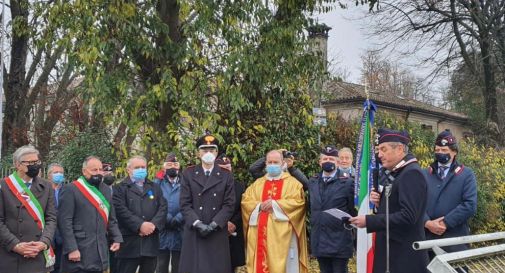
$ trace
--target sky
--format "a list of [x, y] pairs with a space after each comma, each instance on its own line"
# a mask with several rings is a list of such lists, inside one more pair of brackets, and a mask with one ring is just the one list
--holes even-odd
[[[343, 80], [354, 83], [360, 83], [361, 75], [361, 55], [368, 49], [378, 49], [383, 41], [376, 37], [369, 35], [366, 30], [368, 25], [374, 24], [373, 20], [369, 18], [364, 18], [369, 14], [368, 5], [364, 5], [356, 6], [350, 3], [347, 9], [336, 7], [330, 12], [319, 14], [313, 16], [319, 23], [323, 23], [332, 28], [329, 32], [328, 45], [328, 61], [330, 62], [329, 71], [333, 74], [339, 75], [339, 71], [345, 70], [348, 75]], [[381, 54], [390, 61], [397, 62], [403, 67], [409, 68], [417, 76], [423, 78], [427, 78], [426, 82], [436, 90], [444, 89], [448, 86], [448, 82], [447, 78], [442, 77], [430, 82], [428, 76], [432, 70], [432, 67], [421, 66], [421, 60], [423, 56], [430, 55], [430, 49], [426, 48], [414, 54], [408, 56], [410, 57], [399, 57], [390, 52], [382, 52]], [[432, 91], [432, 95], [435, 99], [437, 104], [441, 102], [443, 94], [438, 91]], [[404, 46], [409, 47], [408, 42]]]
[[358, 83], [361, 75], [360, 69], [361, 65], [360, 57], [368, 48], [372, 48], [379, 42], [372, 38], [368, 38], [363, 28], [366, 26], [367, 20], [361, 18], [368, 10], [368, 6], [358, 6], [350, 5], [346, 10], [336, 7], [333, 11], [326, 13], [316, 15], [315, 18], [319, 23], [323, 23], [332, 28], [329, 32], [328, 45], [328, 60], [330, 63], [330, 71], [335, 71], [343, 69], [347, 70], [350, 74], [347, 80], [353, 82]]

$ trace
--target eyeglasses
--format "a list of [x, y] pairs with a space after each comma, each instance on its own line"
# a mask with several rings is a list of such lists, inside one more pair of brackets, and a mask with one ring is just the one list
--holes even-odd
[[37, 160], [35, 161], [21, 161], [21, 165], [22, 164], [26, 166], [34, 165], [38, 165], [41, 164], [41, 160]]

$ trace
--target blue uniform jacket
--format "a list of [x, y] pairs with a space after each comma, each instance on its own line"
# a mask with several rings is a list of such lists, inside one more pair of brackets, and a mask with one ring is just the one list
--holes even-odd
[[[471, 169], [454, 161], [450, 168], [446, 177], [442, 180], [438, 174], [438, 165], [436, 161], [426, 170], [428, 179], [427, 182], [428, 187], [427, 206], [424, 222], [444, 216], [444, 221], [447, 227], [446, 232], [441, 236], [432, 233], [426, 229], [426, 239], [435, 239], [455, 237], [469, 235], [468, 219], [476, 213], [477, 203], [477, 188], [475, 175]], [[460, 245], [443, 248], [450, 252], [467, 249], [466, 245]]]
[[166, 218], [165, 228], [160, 232], [160, 249], [165, 250], [180, 251], [182, 244], [182, 235], [184, 220], [181, 212], [180, 211], [179, 201], [180, 197], [180, 179], [181, 178], [177, 177], [177, 183], [171, 184], [165, 177], [163, 180], [157, 179], [154, 180], [155, 183], [160, 185], [164, 197], [167, 202], [168, 208]]
[[348, 176], [342, 176], [338, 170], [334, 177], [328, 181], [324, 182], [321, 173], [309, 179], [308, 187], [310, 202], [310, 214], [311, 233], [310, 235], [311, 255], [317, 257], [352, 258], [354, 248], [352, 231], [344, 228], [342, 221], [324, 212], [325, 210], [335, 208], [342, 210], [354, 216], [357, 214], [354, 204], [354, 187], [353, 180]]

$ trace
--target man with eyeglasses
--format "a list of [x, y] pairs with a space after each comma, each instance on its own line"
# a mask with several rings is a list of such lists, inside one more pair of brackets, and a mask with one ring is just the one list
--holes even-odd
[[229, 171], [216, 165], [215, 161], [217, 156], [219, 142], [214, 136], [208, 133], [197, 140], [196, 145], [201, 165], [189, 167], [183, 172], [181, 182], [180, 205], [185, 224], [183, 236], [179, 272], [204, 273], [212, 272], [231, 273], [231, 266], [228, 236], [228, 222], [234, 213], [235, 201], [235, 193], [233, 177]]
[[32, 146], [22, 146], [15, 151], [13, 155], [14, 172], [0, 181], [0, 268], [2, 272], [22, 272], [39, 273], [52, 271], [55, 257], [51, 244], [56, 227], [56, 209], [54, 203], [54, 192], [49, 182], [38, 176], [41, 168], [41, 162], [39, 158], [39, 151]]
[[103, 182], [103, 169], [101, 160], [94, 156], [88, 156], [82, 164], [82, 176], [72, 183], [64, 186], [60, 194], [58, 213], [58, 228], [63, 240], [63, 254], [61, 268], [63, 272], [94, 273], [103, 272], [109, 268], [109, 251], [118, 251], [123, 240], [117, 222], [110, 192], [107, 186]]
[[157, 259], [159, 248], [159, 232], [165, 227], [166, 217], [167, 205], [159, 185], [152, 182], [147, 178], [147, 160], [141, 156], [134, 156], [128, 160], [127, 167], [128, 176], [120, 183], [114, 187], [113, 193], [114, 206], [116, 210], [120, 230], [124, 239], [123, 247], [116, 254], [116, 260], [117, 272], [126, 273], [154, 273], [156, 269]]
[[[64, 169], [62, 165], [58, 163], [50, 163], [47, 169], [47, 179], [51, 182], [54, 192], [55, 206], [57, 210], [59, 203], [59, 194], [65, 180]], [[56, 257], [56, 261], [54, 265], [54, 269], [51, 273], [60, 273], [61, 258], [62, 244], [63, 244], [61, 236], [56, 228], [52, 244], [54, 252]]]

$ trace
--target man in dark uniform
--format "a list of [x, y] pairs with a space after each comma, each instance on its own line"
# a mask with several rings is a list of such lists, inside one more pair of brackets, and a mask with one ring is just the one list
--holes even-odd
[[0, 272], [11, 273], [23, 272], [38, 273], [48, 272], [52, 270], [55, 259], [54, 255], [48, 257], [50, 250], [51, 243], [56, 227], [56, 210], [54, 202], [54, 192], [49, 182], [38, 176], [41, 168], [41, 162], [39, 156], [39, 151], [32, 146], [23, 146], [14, 151], [13, 158], [14, 172], [0, 181]]
[[[294, 166], [295, 157], [296, 153], [291, 152], [284, 149], [280, 149], [284, 158], [284, 164], [283, 168], [286, 170], [303, 185], [305, 191], [307, 189], [307, 185], [309, 180], [301, 170]], [[255, 180], [264, 176], [266, 173], [265, 169], [266, 165], [266, 157], [261, 157], [249, 166], [249, 172], [253, 178]]]
[[180, 204], [182, 213], [185, 221], [179, 270], [180, 273], [207, 273], [211, 272], [230, 273], [231, 269], [228, 235], [228, 222], [234, 213], [235, 200], [234, 181], [230, 172], [214, 164], [218, 151], [218, 140], [209, 133], [197, 140], [196, 144], [201, 162], [201, 165], [189, 167], [183, 172], [181, 182]]
[[[234, 272], [239, 267], [245, 265], [245, 246], [244, 241], [243, 226], [241, 210], [241, 201], [242, 195], [245, 191], [245, 187], [242, 182], [236, 181], [235, 184], [235, 207], [234, 212], [232, 218], [228, 222], [228, 228], [230, 249], [232, 272]], [[225, 169], [232, 173], [232, 168], [230, 159], [225, 154], [221, 154], [217, 160], [216, 159], [216, 164], [220, 167]]]
[[157, 273], [168, 273], [170, 268], [171, 273], [179, 273], [179, 264], [182, 241], [182, 233], [184, 221], [180, 208], [180, 178], [179, 171], [181, 166], [175, 154], [176, 153], [169, 153], [166, 158], [163, 165], [163, 174], [162, 178], [155, 178], [154, 182], [160, 185], [164, 197], [167, 202], [168, 209], [167, 211], [165, 227], [160, 233], [160, 251], [158, 257]]
[[353, 216], [357, 214], [354, 204], [354, 184], [349, 175], [345, 175], [337, 168], [336, 164], [338, 156], [338, 151], [334, 146], [328, 145], [322, 149], [319, 160], [319, 164], [322, 171], [310, 179], [308, 185], [308, 189], [310, 198], [311, 250], [311, 255], [317, 258], [321, 273], [348, 273], [348, 260], [352, 257], [354, 248], [353, 243], [353, 235], [350, 227], [345, 227], [342, 221], [323, 211], [336, 208], [348, 213]]
[[[109, 262], [109, 250], [118, 251], [123, 240], [118, 228], [109, 188], [102, 183], [103, 175], [102, 162], [97, 157], [91, 156], [84, 160], [82, 171], [83, 175], [72, 183], [64, 186], [60, 194], [58, 212], [58, 227], [63, 240], [62, 272], [96, 273], [107, 270]], [[112, 242], [109, 248], [108, 242]]]
[[424, 223], [424, 215], [426, 208], [427, 185], [425, 172], [421, 169], [415, 157], [408, 153], [408, 144], [410, 140], [408, 133], [384, 129], [379, 129], [378, 149], [381, 162], [390, 185], [386, 185], [381, 194], [372, 191], [369, 199], [379, 207], [376, 215], [362, 215], [351, 218], [350, 222], [360, 228], [366, 227], [368, 232], [376, 232], [376, 241], [373, 273], [382, 273], [386, 270], [387, 261], [386, 248], [387, 244], [386, 235], [386, 199], [389, 195], [389, 216], [390, 238], [389, 242], [390, 250], [389, 264], [391, 273], [427, 273], [428, 257], [427, 250], [415, 251], [412, 247], [413, 242], [425, 240]]
[[[477, 192], [476, 179], [472, 170], [456, 161], [456, 157], [458, 153], [458, 148], [456, 139], [449, 130], [445, 130], [438, 135], [435, 142], [435, 160], [427, 170], [428, 182], [428, 190], [427, 209], [424, 218], [424, 225], [426, 229], [426, 239], [435, 239], [465, 236], [470, 234], [468, 223], [469, 218], [473, 216], [476, 212], [477, 204]], [[468, 245], [462, 245], [450, 246], [442, 248], [448, 252], [453, 252], [467, 249]]]
[[141, 156], [134, 156], [128, 160], [127, 167], [128, 176], [119, 184], [113, 188], [113, 199], [120, 230], [123, 236], [124, 242], [122, 247], [116, 254], [117, 272], [126, 273], [136, 273], [139, 266], [139, 273], [154, 273], [156, 269], [157, 258], [159, 250], [159, 231], [163, 229], [166, 219], [167, 205], [159, 185], [153, 183], [147, 179], [147, 162], [145, 158]]

